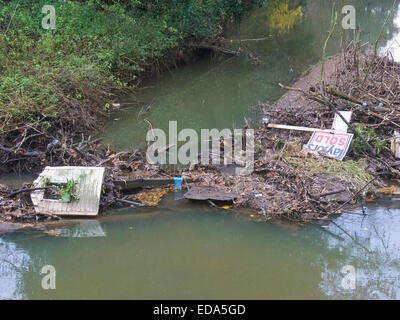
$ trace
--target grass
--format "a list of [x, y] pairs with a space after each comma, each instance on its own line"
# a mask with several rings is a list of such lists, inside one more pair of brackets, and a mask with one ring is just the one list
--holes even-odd
[[170, 49], [177, 47], [183, 41], [212, 40], [219, 36], [225, 21], [235, 18], [239, 19], [252, 5], [263, 3], [259, 0], [163, 0], [150, 0], [146, 1], [132, 0], [84, 0], [80, 1], [62, 0], [51, 0], [56, 12], [56, 29], [42, 29], [42, 19], [47, 15], [41, 11], [43, 6], [50, 4], [47, 0], [30, 1], [26, 0], [0, 0], [0, 133], [8, 130], [19, 123], [28, 122], [41, 126], [43, 130], [56, 120], [71, 122], [69, 118], [74, 117], [76, 123], [81, 124], [74, 129], [91, 128], [96, 121], [82, 122], [81, 120], [108, 110], [107, 105], [113, 97], [112, 92], [126, 88], [133, 88], [143, 71], [158, 63]]
[[317, 160], [313, 160], [312, 158], [296, 157], [290, 157], [286, 156], [285, 159], [288, 163], [296, 166], [298, 170], [318, 174], [326, 174], [338, 177], [350, 184], [354, 190], [359, 190], [369, 181], [373, 178], [366, 170], [367, 165], [365, 159], [360, 159], [357, 161], [352, 160], [340, 161], [333, 159], [327, 159], [323, 161]]

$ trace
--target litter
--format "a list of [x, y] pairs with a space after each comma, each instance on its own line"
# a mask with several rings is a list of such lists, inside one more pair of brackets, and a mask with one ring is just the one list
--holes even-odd
[[[118, 190], [122, 191], [126, 191], [138, 188], [152, 187], [156, 187], [167, 186], [175, 183], [175, 179], [173, 178], [137, 178], [139, 179], [129, 180], [118, 180], [114, 181], [114, 184]], [[185, 178], [185, 182], [189, 183], [193, 182], [193, 179], [187, 178]]]
[[322, 155], [342, 161], [346, 154], [349, 148], [351, 142], [353, 138], [353, 134], [343, 133], [333, 133], [326, 131], [319, 130], [314, 132], [314, 133], [307, 144], [305, 150], [312, 153], [322, 154]]
[[[334, 120], [332, 125], [332, 129], [308, 128], [310, 127], [295, 126], [279, 124], [268, 124], [267, 127], [272, 128], [282, 129], [293, 130], [310, 132], [314, 132], [318, 130], [323, 130], [329, 132], [335, 133], [336, 132], [347, 132], [348, 125], [347, 127], [347, 125], [338, 114], [335, 114]], [[339, 111], [339, 113], [348, 121], [346, 122], [350, 122], [352, 114], [352, 112], [350, 111]]]
[[67, 202], [60, 199], [45, 199], [45, 190], [39, 190], [32, 192], [31, 197], [35, 212], [45, 214], [59, 215], [88, 216], [94, 216], [98, 214], [101, 192], [105, 169], [102, 167], [46, 167], [36, 180], [33, 183], [35, 187], [44, 187], [47, 185], [64, 185], [71, 181], [75, 181], [75, 195], [76, 199], [71, 199]]
[[[332, 125], [332, 129], [336, 131], [347, 133], [348, 125], [343, 120], [337, 113], [335, 113], [334, 120]], [[352, 115], [352, 111], [339, 111], [340, 114], [345, 118], [348, 123], [350, 123]]]
[[400, 158], [400, 132], [398, 131], [394, 131], [394, 136], [391, 142], [391, 149], [392, 153], [396, 158]]
[[182, 188], [182, 182], [183, 178], [181, 177], [174, 177], [174, 190], [181, 190]]

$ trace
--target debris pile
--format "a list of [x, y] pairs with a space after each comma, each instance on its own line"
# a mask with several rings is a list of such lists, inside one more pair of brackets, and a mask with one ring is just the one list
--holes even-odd
[[[184, 177], [182, 186], [191, 190], [185, 198], [209, 201], [220, 196], [231, 201], [235, 207], [248, 207], [258, 212], [257, 219], [285, 218], [295, 221], [307, 221], [329, 217], [340, 212], [345, 204], [354, 204], [361, 199], [373, 199], [377, 187], [385, 187], [384, 179], [400, 178], [400, 162], [392, 152], [396, 131], [400, 131], [400, 64], [394, 62], [391, 56], [376, 57], [361, 50], [359, 43], [353, 41], [342, 53], [322, 65], [316, 66], [291, 87], [279, 85], [288, 92], [272, 105], [260, 104], [265, 125], [255, 132], [255, 149], [254, 172], [249, 175], [234, 175], [221, 166], [192, 165], [185, 169], [175, 169], [148, 164], [142, 152], [135, 150], [115, 153], [101, 146], [98, 139], [82, 138], [78, 144], [61, 137], [48, 144], [46, 149], [31, 149], [29, 142], [36, 129], [30, 129], [21, 133], [24, 140], [13, 148], [0, 144], [0, 158], [6, 167], [16, 163], [25, 171], [41, 168], [44, 164], [54, 166], [86, 166], [106, 168], [100, 203], [101, 209], [124, 205], [138, 206], [145, 205], [157, 205], [164, 194], [170, 190], [176, 176]], [[323, 153], [312, 154], [304, 151], [304, 147], [310, 139], [311, 133], [306, 131], [294, 131], [268, 127], [271, 123], [331, 130], [334, 117], [340, 111], [352, 111], [352, 117], [347, 129], [354, 137], [346, 157], [341, 161], [329, 158]], [[0, 221], [32, 221], [48, 217], [35, 213], [28, 193], [21, 192], [10, 198], [11, 190], [0, 186]], [[145, 188], [157, 188], [150, 192]]]

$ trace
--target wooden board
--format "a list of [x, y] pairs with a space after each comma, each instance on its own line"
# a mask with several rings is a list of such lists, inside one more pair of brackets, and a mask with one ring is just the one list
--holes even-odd
[[192, 187], [184, 196], [184, 198], [194, 200], [203, 200], [226, 201], [233, 201], [238, 196], [236, 193], [232, 192], [228, 192], [214, 188], [210, 187]]
[[[138, 188], [153, 187], [164, 186], [172, 184], [174, 184], [174, 178], [138, 178], [140, 179], [128, 180], [120, 180], [114, 181], [114, 184], [118, 190], [123, 191], [125, 191]], [[183, 178], [183, 179], [186, 183], [190, 183], [194, 181], [191, 179]]]
[[36, 212], [46, 214], [77, 216], [96, 216], [98, 213], [102, 186], [105, 168], [101, 167], [46, 167], [44, 170], [34, 182], [35, 187], [40, 187], [44, 178], [48, 179], [48, 185], [55, 184], [60, 184], [67, 183], [67, 181], [73, 179], [78, 182], [76, 186], [76, 191], [79, 201], [63, 202], [61, 200], [47, 199], [44, 198], [45, 190], [36, 191], [31, 194], [31, 198]]
[[317, 130], [321, 130], [328, 131], [334, 133], [337, 131], [330, 129], [324, 129], [312, 128], [297, 126], [286, 125], [278, 124], [268, 124], [267, 127], [272, 128], [281, 129], [292, 130], [309, 132], [313, 132]]

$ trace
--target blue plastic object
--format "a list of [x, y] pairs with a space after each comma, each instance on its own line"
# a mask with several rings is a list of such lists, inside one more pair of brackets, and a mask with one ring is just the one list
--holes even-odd
[[380, 102], [378, 105], [378, 108], [382, 108], [383, 106], [382, 102], [381, 104]]
[[59, 140], [56, 139], [54, 140], [47, 145], [48, 148], [59, 143]]
[[363, 109], [366, 109], [367, 108], [367, 104], [365, 103], [363, 103], [362, 106]]
[[182, 188], [182, 184], [183, 178], [181, 177], [174, 177], [174, 190], [181, 190]]

